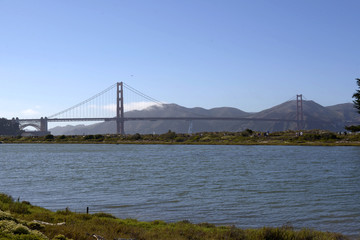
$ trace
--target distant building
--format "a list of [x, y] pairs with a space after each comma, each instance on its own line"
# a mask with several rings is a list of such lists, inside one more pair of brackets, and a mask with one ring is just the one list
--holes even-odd
[[16, 119], [8, 120], [5, 118], [0, 118], [0, 135], [5, 136], [19, 136], [24, 131], [20, 130], [20, 129], [18, 121], [14, 120]]

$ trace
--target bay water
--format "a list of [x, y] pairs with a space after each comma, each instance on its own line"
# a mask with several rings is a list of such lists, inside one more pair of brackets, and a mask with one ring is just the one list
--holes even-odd
[[234, 225], [241, 228], [260, 228], [264, 226], [279, 227], [285, 225], [291, 225], [297, 229], [305, 227], [325, 231], [339, 232], [355, 238], [360, 236], [360, 147], [264, 146], [172, 145], [123, 145], [81, 144], [0, 144], [0, 192], [11, 195], [15, 199], [26, 200], [33, 204], [53, 210], [63, 210], [67, 208], [76, 212], [85, 212], [88, 206], [91, 212], [108, 212], [120, 218], [135, 218], [142, 221], [162, 220], [169, 222], [188, 220], [194, 223], [208, 222], [218, 225]]

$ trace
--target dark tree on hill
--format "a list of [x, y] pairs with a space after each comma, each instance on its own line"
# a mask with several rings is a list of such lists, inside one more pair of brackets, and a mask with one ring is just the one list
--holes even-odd
[[0, 118], [0, 135], [11, 136], [16, 136], [21, 134], [22, 132], [19, 127], [19, 123], [14, 120], [8, 120], [4, 118]]
[[[359, 89], [355, 90], [357, 91], [353, 94], [354, 101], [353, 99], [354, 106], [357, 110], [360, 115], [360, 78], [356, 78], [357, 84], [359, 88]], [[360, 125], [356, 126], [345, 126], [345, 129], [349, 131], [356, 132], [360, 131]]]
[[358, 109], [358, 113], [360, 114], [360, 78], [355, 79], [357, 80], [357, 84], [359, 88], [353, 95], [353, 97], [355, 100], [353, 101], [354, 105], [355, 108]]

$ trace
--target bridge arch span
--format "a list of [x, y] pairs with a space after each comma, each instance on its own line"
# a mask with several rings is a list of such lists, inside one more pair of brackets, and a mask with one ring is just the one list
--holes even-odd
[[23, 124], [20, 126], [20, 130], [23, 130], [27, 127], [34, 127], [37, 131], [41, 131], [41, 130], [40, 126], [34, 123], [26, 123], [28, 124]]

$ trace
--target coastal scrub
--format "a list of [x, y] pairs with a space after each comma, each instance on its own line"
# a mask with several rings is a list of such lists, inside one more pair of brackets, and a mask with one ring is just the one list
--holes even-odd
[[[64, 240], [70, 239], [81, 240], [94, 239], [102, 237], [104, 239], [126, 239], [149, 240], [188, 240], [192, 239], [203, 240], [266, 240], [270, 239], [283, 240], [347, 240], [346, 236], [336, 233], [322, 232], [310, 229], [301, 229], [297, 230], [290, 226], [283, 226], [278, 228], [266, 227], [255, 229], [243, 229], [232, 226], [218, 226], [208, 223], [202, 223], [194, 224], [186, 220], [174, 223], [167, 223], [163, 221], [157, 220], [150, 222], [143, 222], [132, 219], [120, 219], [106, 213], [97, 213], [93, 214], [77, 213], [71, 211], [67, 209], [54, 212], [40, 207], [34, 206], [27, 202], [22, 202], [14, 201], [10, 196], [0, 193], [0, 239], [33, 240], [53, 239]], [[26, 206], [27, 211], [11, 211], [13, 205], [22, 205]]]

